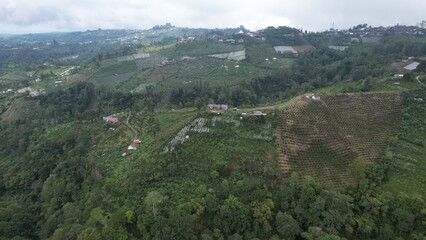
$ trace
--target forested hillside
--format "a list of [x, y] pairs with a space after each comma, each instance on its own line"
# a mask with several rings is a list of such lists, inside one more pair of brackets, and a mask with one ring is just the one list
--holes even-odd
[[[269, 28], [252, 34], [242, 28], [235, 30], [176, 29], [167, 25], [149, 29], [153, 42], [106, 47], [101, 30], [93, 32], [53, 36], [61, 40], [46, 53], [20, 63], [16, 61], [21, 51], [2, 60], [0, 71], [0, 239], [272, 239], [422, 239], [426, 238], [425, 167], [425, 82], [426, 39], [422, 36], [397, 34], [390, 31], [378, 38], [352, 42], [348, 34], [334, 32], [308, 33], [292, 28]], [[98, 41], [84, 58], [63, 59], [69, 53], [69, 42], [62, 49], [60, 42], [94, 39]], [[139, 32], [111, 31], [111, 38], [127, 36], [135, 39]], [[284, 54], [276, 52], [274, 46], [287, 47], [301, 52]], [[330, 48], [331, 44], [348, 46], [343, 51]], [[36, 36], [36, 41], [51, 41], [47, 35]], [[12, 43], [21, 44], [19, 38], [11, 38]], [[403, 69], [414, 62], [416, 68]], [[64, 53], [53, 53], [57, 47]]]

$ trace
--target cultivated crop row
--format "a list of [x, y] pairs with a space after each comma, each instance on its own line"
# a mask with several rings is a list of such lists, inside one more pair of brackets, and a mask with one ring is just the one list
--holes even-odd
[[381, 94], [338, 94], [321, 96], [321, 100], [314, 100], [306, 98], [301, 99], [295, 104], [286, 108], [281, 112], [280, 123], [278, 129], [278, 141], [280, 149], [280, 165], [285, 175], [295, 171], [303, 175], [312, 175], [318, 182], [334, 186], [346, 186], [352, 181], [352, 177], [349, 173], [349, 165], [357, 157], [361, 157], [367, 162], [375, 161], [381, 157], [387, 144], [388, 139], [395, 134], [400, 119], [400, 95], [392, 93], [383, 93]]

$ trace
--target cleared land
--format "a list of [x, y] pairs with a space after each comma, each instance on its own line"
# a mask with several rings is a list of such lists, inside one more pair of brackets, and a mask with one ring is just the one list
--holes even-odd
[[302, 175], [310, 175], [322, 184], [334, 187], [346, 186], [352, 182], [352, 177], [349, 172], [349, 166], [355, 158], [362, 157], [366, 162], [371, 162], [380, 158], [384, 152], [389, 138], [395, 134], [400, 120], [400, 95], [395, 93], [377, 93], [373, 94], [347, 94], [325, 95], [321, 96], [321, 100], [316, 101], [304, 97], [294, 104], [283, 109], [279, 122], [278, 129], [281, 169], [287, 175], [294, 171]]

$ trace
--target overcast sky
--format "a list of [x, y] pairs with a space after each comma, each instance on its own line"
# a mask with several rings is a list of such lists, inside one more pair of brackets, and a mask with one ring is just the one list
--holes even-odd
[[305, 29], [309, 31], [319, 31], [331, 28], [334, 21], [334, 27], [339, 29], [348, 28], [361, 23], [367, 23], [373, 26], [389, 26], [397, 24], [414, 25], [426, 19], [426, 0], [408, 0], [402, 1], [388, 0], [248, 0], [117, 0], [0, 0], [0, 33], [27, 33], [61, 31], [90, 30], [99, 28], [106, 29], [116, 28], [137, 29], [148, 29], [155, 25], [169, 22], [176, 26], [185, 27], [200, 27], [213, 28], [236, 27], [243, 25], [252, 31], [270, 26], [280, 26], [284, 25]]

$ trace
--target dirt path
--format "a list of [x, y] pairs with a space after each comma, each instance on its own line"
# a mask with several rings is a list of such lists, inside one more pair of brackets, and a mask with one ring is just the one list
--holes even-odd
[[421, 77], [419, 76], [416, 77], [417, 82], [423, 86], [426, 86], [426, 84], [425, 84], [422, 82], [421, 82], [419, 78]]
[[272, 110], [278, 107], [276, 106], [266, 106], [262, 107], [248, 108], [244, 108], [241, 110], [249, 112], [252, 111], [268, 110]]
[[133, 133], [133, 139], [137, 139], [138, 135], [137, 137], [137, 132], [135, 128], [129, 124], [129, 120], [131, 116], [131, 112], [129, 112], [129, 114], [125, 122], [126, 125], [130, 128]]

